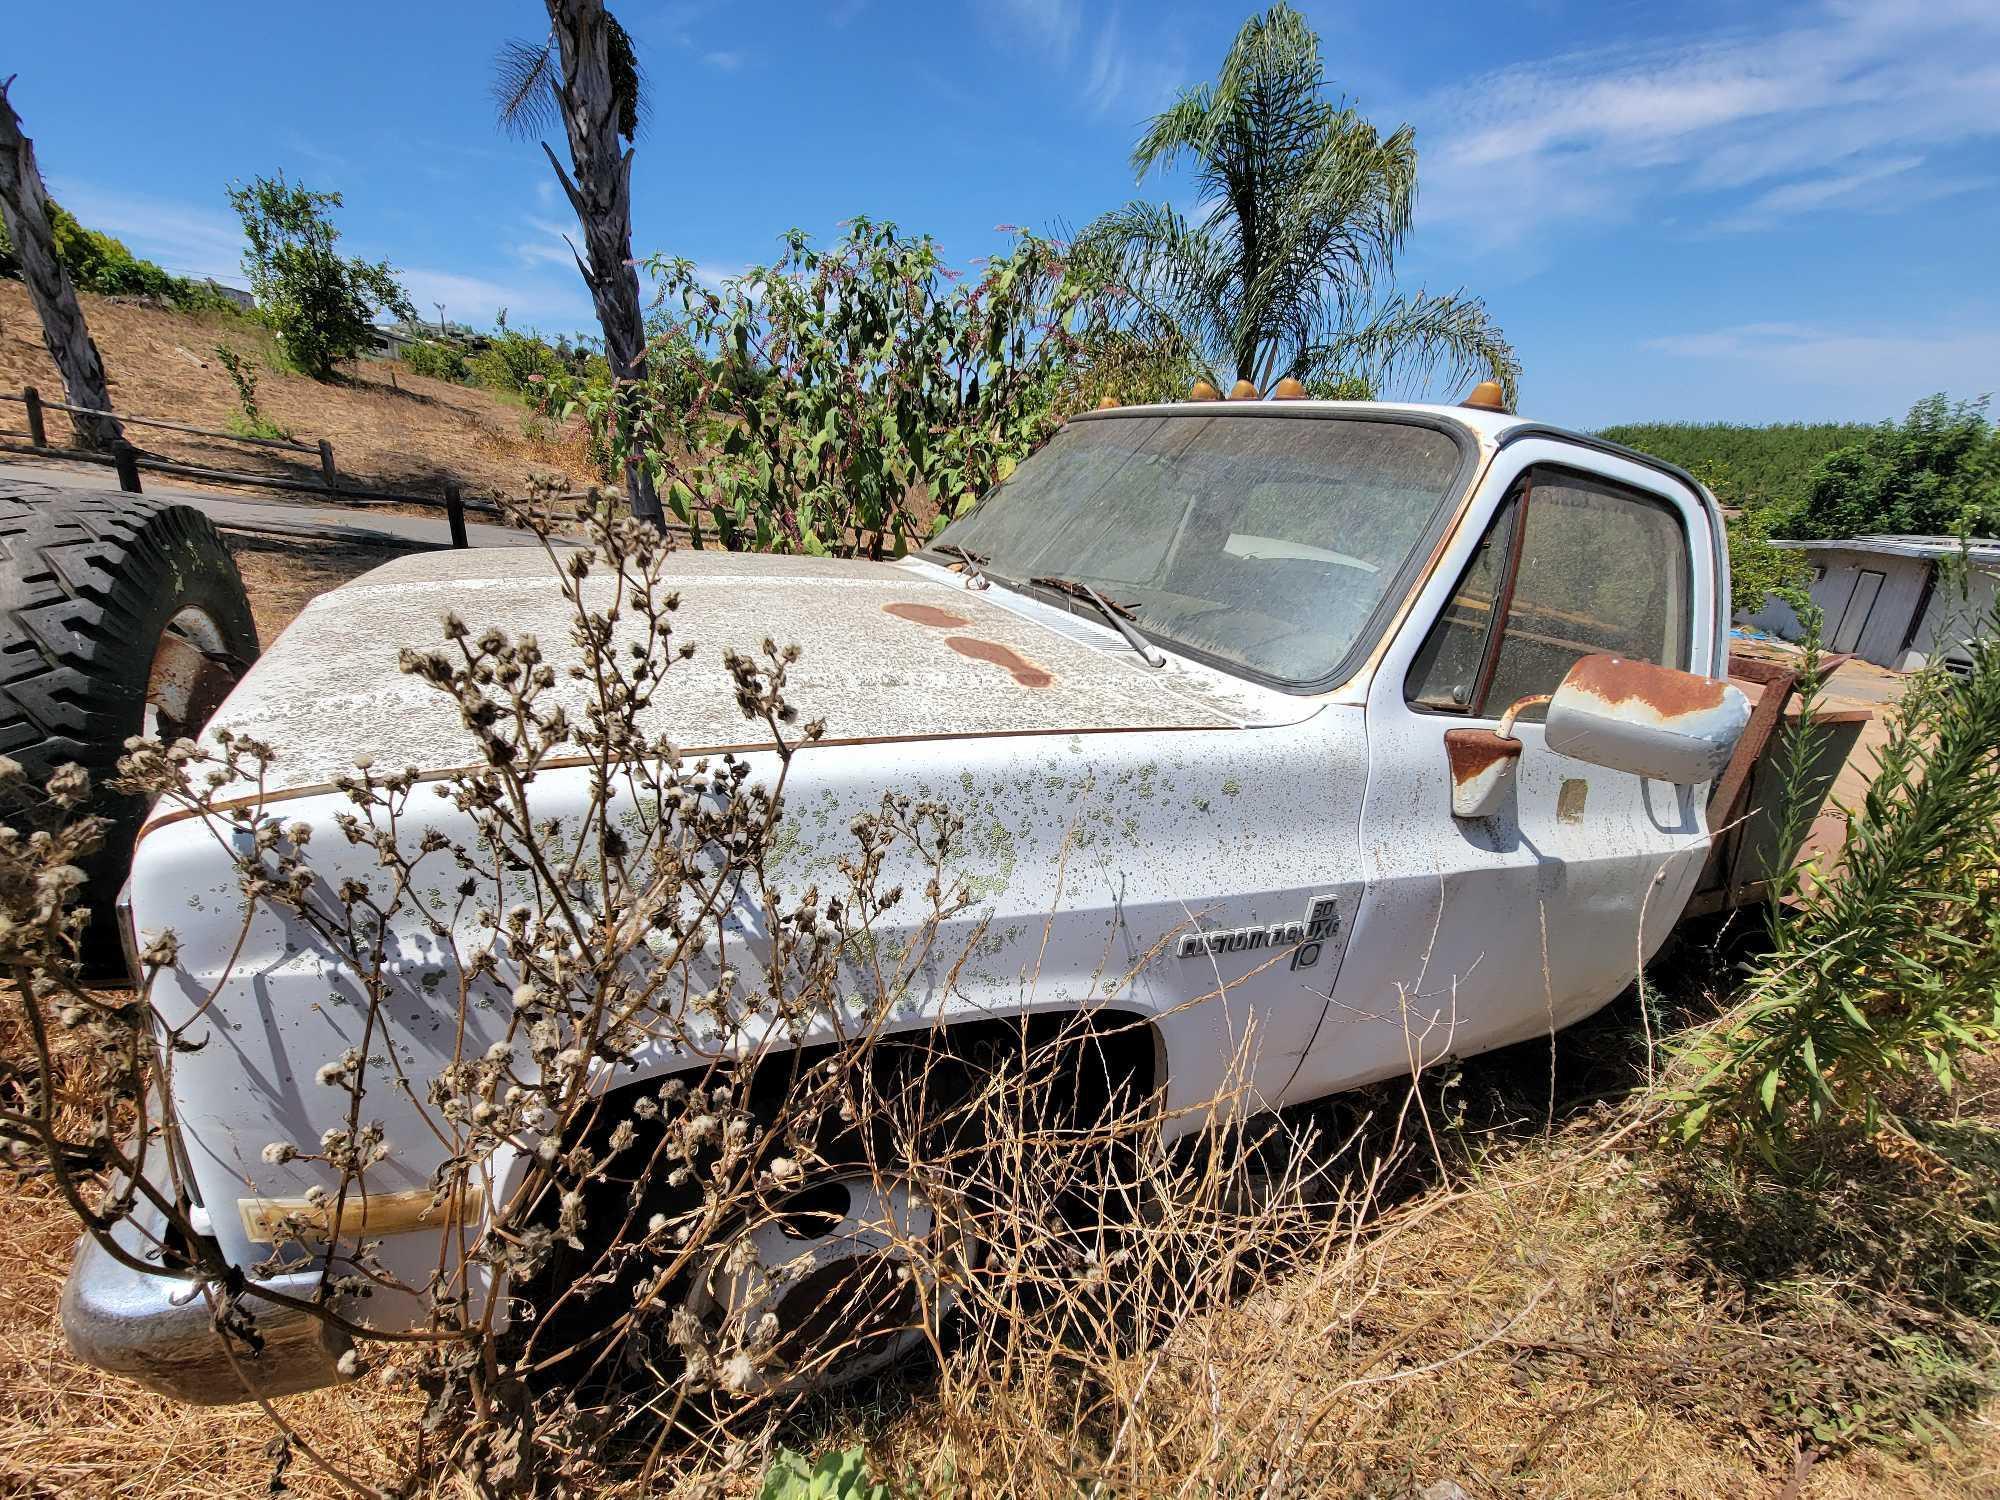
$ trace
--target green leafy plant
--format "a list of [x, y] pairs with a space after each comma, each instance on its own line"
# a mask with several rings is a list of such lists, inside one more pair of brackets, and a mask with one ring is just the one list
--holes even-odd
[[[1811, 567], [1802, 553], [1772, 545], [1769, 514], [1761, 509], [1741, 509], [1726, 519], [1730, 573], [1732, 618], [1757, 613], [1773, 595], [1788, 604], [1802, 619], [1811, 606]], [[1691, 472], [1716, 496], [1740, 492], [1731, 467], [1722, 460], [1700, 460]]]
[[582, 411], [621, 463], [630, 457], [651, 467], [669, 515], [729, 548], [773, 548], [814, 553], [901, 550], [1000, 481], [1096, 389], [1091, 360], [1116, 344], [1124, 295], [1051, 241], [1023, 233], [1012, 252], [986, 263], [975, 280], [948, 270], [934, 241], [858, 218], [838, 244], [822, 251], [794, 230], [779, 261], [712, 288], [686, 260], [656, 259], [648, 264], [680, 315], [657, 320], [644, 378], [626, 387], [568, 378], [551, 407], [561, 417]]
[[822, 1455], [816, 1462], [789, 1448], [781, 1448], [765, 1474], [758, 1492], [759, 1500], [890, 1500], [889, 1486], [873, 1480], [863, 1448], [855, 1447]]
[[[174, 276], [151, 261], [135, 256], [121, 240], [86, 227], [52, 199], [48, 205], [51, 231], [58, 257], [77, 289], [102, 295], [152, 297], [183, 311], [235, 311], [235, 307], [210, 281]], [[0, 274], [18, 275], [19, 263], [4, 222], [0, 220]]]
[[1664, 422], [1619, 424], [1601, 429], [1598, 436], [1678, 464], [1701, 478], [1725, 506], [1753, 509], [1792, 507], [1803, 499], [1812, 470], [1826, 455], [1867, 438], [1874, 429], [1863, 423], [1784, 423], [1755, 426], [1729, 423]]
[[[1962, 1053], [1989, 1051], [2000, 1038], [2000, 760], [2000, 609], [1971, 646], [1971, 670], [1962, 677], [1938, 665], [1911, 678], [1877, 757], [1877, 774], [1861, 806], [1850, 813], [1839, 867], [1808, 880], [1795, 871], [1773, 872], [1773, 947], [1750, 974], [1741, 1004], [1720, 1022], [1696, 1036], [1685, 1059], [1688, 1080], [1674, 1098], [1683, 1137], [1726, 1132], [1774, 1161], [1793, 1152], [1805, 1134], [1826, 1129], [1874, 1130], [1895, 1120], [1898, 1104], [1926, 1079], [1948, 1094], [1956, 1086]], [[1807, 776], [1816, 738], [1809, 710], [1782, 746], [1787, 832], [1809, 815], [1795, 791]]]
[[1811, 471], [1801, 503], [1776, 520], [1777, 534], [1805, 538], [1838, 538], [1869, 534], [1992, 535], [2000, 532], [2000, 433], [1986, 417], [1986, 400], [1953, 402], [1940, 393], [1916, 402], [1902, 423], [1884, 423], [1857, 442], [1828, 454]]
[[553, 340], [532, 329], [525, 332], [509, 327], [506, 308], [498, 309], [495, 332], [482, 348], [466, 357], [467, 378], [483, 388], [501, 394], [522, 396], [538, 407], [546, 400], [550, 382], [566, 378], [609, 381], [609, 367], [588, 338], [557, 335]]
[[275, 179], [258, 178], [229, 190], [230, 200], [242, 221], [248, 244], [243, 264], [257, 298], [261, 317], [274, 331], [287, 363], [315, 379], [329, 378], [337, 361], [355, 356], [374, 344], [373, 321], [379, 311], [413, 319], [414, 309], [388, 263], [341, 257], [335, 247], [339, 236], [329, 212], [343, 204], [340, 193], [321, 193], [290, 184], [281, 172]]
[[214, 351], [237, 391], [240, 412], [229, 420], [231, 428], [242, 436], [269, 438], [290, 438], [290, 432], [263, 416], [257, 401], [258, 378], [252, 363], [226, 344], [216, 343]]
[[401, 358], [406, 367], [414, 374], [459, 383], [465, 382], [469, 377], [469, 366], [465, 352], [459, 345], [439, 339], [417, 339], [403, 347]]

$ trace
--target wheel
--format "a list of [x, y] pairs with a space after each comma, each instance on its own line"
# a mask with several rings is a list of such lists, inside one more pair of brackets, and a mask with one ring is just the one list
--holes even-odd
[[977, 1248], [948, 1216], [928, 1205], [903, 1176], [854, 1164], [822, 1168], [807, 1185], [742, 1221], [714, 1252], [687, 1289], [683, 1305], [711, 1335], [726, 1371], [735, 1362], [730, 1384], [739, 1395], [784, 1395], [806, 1390], [836, 1389], [892, 1370], [927, 1351], [939, 1319], [950, 1311], [953, 1294], [929, 1270], [943, 1256], [974, 1259]]
[[[691, 1359], [732, 1399], [755, 1399], [839, 1388], [922, 1358], [954, 1295], [931, 1272], [935, 1266], [976, 1257], [975, 1243], [954, 1213], [927, 1202], [905, 1175], [887, 1161], [872, 1168], [845, 1151], [814, 1160], [789, 1183], [763, 1176], [689, 1254], [636, 1227], [659, 1215], [674, 1224], [701, 1217], [701, 1189], [600, 1171], [578, 1185], [594, 1233], [587, 1248], [557, 1241], [543, 1270], [514, 1290], [523, 1324], [522, 1368], [544, 1389], [560, 1389], [589, 1405], [604, 1399], [617, 1384], [680, 1381]], [[607, 1253], [604, 1233], [622, 1224], [621, 1245]], [[654, 1142], [643, 1140], [634, 1157], [650, 1157]]]
[[[93, 974], [118, 971], [120, 940], [113, 906], [129, 864], [145, 801], [108, 790], [126, 739], [145, 732], [171, 739], [196, 733], [259, 653], [256, 631], [240, 575], [211, 522], [195, 508], [117, 492], [78, 491], [15, 482], [0, 488], [0, 753], [19, 761], [37, 792], [54, 770], [73, 761], [91, 773], [94, 811], [114, 823], [102, 849], [87, 862], [83, 900], [93, 915], [84, 937], [84, 962]], [[16, 795], [0, 811], [31, 824], [35, 803]]]

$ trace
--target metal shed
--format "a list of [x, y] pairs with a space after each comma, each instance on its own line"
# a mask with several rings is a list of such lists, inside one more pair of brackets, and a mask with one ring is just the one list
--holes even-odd
[[[1824, 615], [1824, 645], [1833, 652], [1850, 652], [1879, 665], [1903, 671], [1920, 669], [1934, 657], [1964, 661], [1966, 640], [1992, 616], [2000, 573], [2000, 540], [1913, 536], [1870, 536], [1826, 541], [1775, 541], [1774, 546], [1807, 552], [1815, 570], [1810, 594]], [[1773, 596], [1746, 623], [1791, 641], [1805, 634], [1793, 609]], [[1963, 576], [1964, 591], [1952, 580]]]

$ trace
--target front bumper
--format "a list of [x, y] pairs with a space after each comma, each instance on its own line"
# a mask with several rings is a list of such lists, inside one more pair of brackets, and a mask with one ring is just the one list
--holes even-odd
[[[264, 1345], [254, 1354], [239, 1341], [227, 1345], [213, 1325], [208, 1301], [194, 1281], [179, 1276], [146, 1274], [122, 1263], [87, 1235], [80, 1242], [60, 1303], [61, 1320], [72, 1351], [84, 1362], [182, 1400], [201, 1405], [220, 1405], [289, 1394], [338, 1380], [336, 1362], [348, 1345], [346, 1338], [310, 1314], [278, 1307], [252, 1295], [243, 1299]], [[149, 1206], [114, 1227], [112, 1237], [122, 1250], [144, 1261], [158, 1258], [152, 1238], [163, 1228], [159, 1214]], [[320, 1280], [316, 1271], [258, 1283], [293, 1296], [312, 1297]]]

